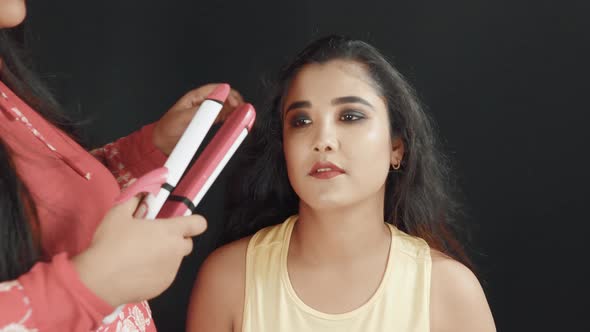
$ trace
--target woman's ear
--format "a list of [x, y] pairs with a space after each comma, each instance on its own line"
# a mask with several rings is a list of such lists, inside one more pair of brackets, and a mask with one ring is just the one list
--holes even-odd
[[394, 139], [392, 143], [391, 164], [392, 168], [396, 170], [400, 168], [404, 156], [405, 150], [404, 141], [399, 137]]

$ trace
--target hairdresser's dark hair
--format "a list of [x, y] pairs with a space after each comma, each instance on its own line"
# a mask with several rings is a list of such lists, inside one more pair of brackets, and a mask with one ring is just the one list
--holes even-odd
[[8, 148], [2, 143], [0, 147], [0, 282], [14, 279], [29, 270], [39, 257], [39, 226], [35, 206], [27, 189], [16, 173], [11, 158]]
[[[22, 39], [24, 39], [21, 27], [12, 30], [6, 29], [0, 29], [0, 59], [2, 59], [3, 64], [0, 69], [0, 80], [5, 84], [24, 101], [47, 120], [62, 130], [73, 138], [78, 140], [77, 131], [78, 126], [68, 117], [61, 111], [61, 107], [47, 87], [34, 72], [31, 67], [28, 55], [24, 50]], [[19, 35], [18, 38], [14, 38], [15, 33]], [[18, 43], [15, 39], [21, 39]]]
[[[28, 190], [19, 177], [13, 165], [11, 152], [0, 137], [0, 281], [11, 280], [28, 271], [40, 257], [40, 228], [34, 203]], [[22, 27], [15, 30], [0, 29], [0, 59], [2, 63], [0, 71], [0, 80], [29, 105], [50, 122], [76, 139], [76, 125], [60, 112], [60, 108], [54, 97], [27, 64], [21, 45], [13, 39], [15, 33], [22, 33]]]
[[279, 223], [298, 211], [298, 199], [288, 180], [282, 144], [282, 127], [281, 110], [284, 96], [292, 80], [305, 65], [314, 63], [321, 64], [333, 60], [349, 60], [363, 65], [380, 93], [386, 99], [392, 138], [401, 138], [405, 146], [405, 154], [399, 170], [390, 172], [386, 181], [386, 189], [384, 214], [387, 222], [412, 235], [423, 238], [433, 248], [445, 253], [467, 265], [471, 265], [460, 242], [456, 239], [454, 223], [456, 214], [460, 211], [452, 193], [449, 164], [437, 145], [433, 123], [420, 104], [413, 89], [399, 72], [372, 46], [364, 42], [340, 36], [329, 36], [313, 42], [297, 55], [293, 62], [281, 70], [270, 105], [258, 111], [256, 124], [246, 152], [243, 158], [237, 195], [230, 200], [233, 212], [228, 223], [229, 239], [249, 235], [266, 226]]

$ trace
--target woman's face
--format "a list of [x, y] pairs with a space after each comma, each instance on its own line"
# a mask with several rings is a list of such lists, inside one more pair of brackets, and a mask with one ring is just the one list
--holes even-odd
[[0, 0], [0, 28], [10, 28], [20, 24], [24, 20], [26, 13], [26, 9], [25, 0]]
[[362, 65], [352, 61], [335, 60], [320, 64], [312, 64], [304, 66], [293, 80], [284, 99], [283, 110], [283, 133], [284, 151], [290, 183], [302, 201], [313, 209], [322, 210], [348, 206], [374, 199], [379, 204], [383, 203], [386, 179], [391, 165], [398, 164], [403, 156], [403, 145], [400, 140], [392, 141], [390, 133], [387, 106]]

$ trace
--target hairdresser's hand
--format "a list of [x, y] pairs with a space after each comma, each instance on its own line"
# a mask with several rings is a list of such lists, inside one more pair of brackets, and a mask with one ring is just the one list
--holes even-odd
[[[190, 91], [177, 101], [171, 108], [158, 122], [155, 126], [153, 133], [153, 142], [164, 154], [169, 155], [176, 144], [200, 105], [208, 94], [211, 93], [218, 84], [208, 84]], [[240, 105], [244, 103], [242, 96], [236, 90], [232, 89], [215, 123], [223, 121]]]
[[132, 217], [140, 198], [134, 197], [129, 200], [112, 208], [103, 219], [94, 236], [91, 246], [85, 251], [74, 258], [73, 262], [83, 283], [97, 295], [113, 306], [150, 299], [158, 295], [170, 286], [176, 275], [182, 259], [192, 251], [192, 237], [202, 233], [206, 228], [206, 223], [203, 217], [196, 215], [152, 221]]

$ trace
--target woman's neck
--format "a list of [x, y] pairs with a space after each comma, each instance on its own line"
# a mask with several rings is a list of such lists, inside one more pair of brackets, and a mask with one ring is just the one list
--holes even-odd
[[357, 258], [361, 259], [374, 252], [379, 252], [389, 247], [391, 236], [389, 230], [384, 222], [383, 205], [382, 201], [369, 200], [345, 207], [322, 210], [315, 210], [303, 202], [300, 203], [299, 212], [299, 219], [296, 223], [292, 235], [290, 249], [291, 253], [313, 264], [320, 264], [324, 262], [350, 261]]

